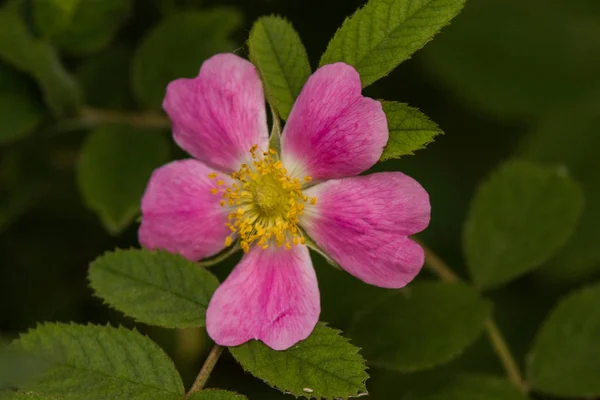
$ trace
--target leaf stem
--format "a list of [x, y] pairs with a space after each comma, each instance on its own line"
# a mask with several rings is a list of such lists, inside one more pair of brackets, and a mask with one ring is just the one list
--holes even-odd
[[222, 346], [215, 344], [211, 350], [201, 369], [192, 386], [188, 392], [185, 397], [187, 399], [190, 395], [203, 389], [210, 376], [210, 375], [216, 364], [224, 349]]
[[78, 116], [67, 120], [59, 125], [55, 130], [59, 132], [67, 132], [82, 129], [88, 129], [107, 124], [120, 124], [127, 125], [138, 128], [157, 129], [165, 129], [171, 127], [171, 122], [165, 115], [155, 112], [149, 112], [131, 113], [114, 110], [106, 110], [87, 107], [83, 107]]
[[240, 250], [239, 242], [236, 243], [232, 245], [227, 249], [222, 252], [211, 258], [207, 259], [197, 262], [200, 266], [205, 267], [210, 267], [215, 265], [219, 263], [227, 258], [236, 252]]
[[[522, 377], [519, 367], [502, 334], [493, 318], [489, 317], [486, 321], [484, 327], [489, 340], [503, 366], [509, 381], [521, 391], [526, 393], [527, 389]], [[415, 239], [423, 248], [425, 252], [425, 263], [427, 267], [439, 277], [442, 281], [455, 282], [460, 281], [459, 276], [446, 264], [444, 260], [422, 242]]]

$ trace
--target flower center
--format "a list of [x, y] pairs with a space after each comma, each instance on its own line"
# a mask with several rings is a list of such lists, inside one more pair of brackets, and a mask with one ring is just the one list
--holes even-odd
[[[242, 164], [241, 169], [230, 176], [236, 181], [230, 186], [221, 191], [223, 199], [219, 204], [230, 207], [234, 210], [229, 214], [227, 225], [233, 233], [225, 239], [225, 245], [230, 246], [233, 240], [233, 236], [238, 235], [240, 239], [240, 245], [244, 252], [248, 252], [251, 244], [255, 243], [265, 250], [272, 244], [290, 249], [292, 245], [305, 244], [305, 239], [298, 227], [299, 217], [303, 212], [306, 202], [316, 204], [316, 198], [309, 198], [302, 193], [300, 180], [296, 178], [291, 178], [274, 150], [270, 149], [266, 152], [258, 152], [258, 146], [254, 145], [250, 150], [253, 161], [251, 165]], [[210, 191], [215, 195], [220, 192], [218, 188], [214, 188]], [[311, 182], [311, 177], [305, 176], [303, 182]], [[216, 186], [222, 186], [225, 182], [218, 180]], [[212, 179], [216, 179], [216, 173], [208, 175]]]

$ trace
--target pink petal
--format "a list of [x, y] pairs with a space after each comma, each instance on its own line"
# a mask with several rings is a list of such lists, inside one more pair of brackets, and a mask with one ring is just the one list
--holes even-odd
[[174, 138], [180, 147], [199, 160], [216, 169], [227, 172], [237, 171], [241, 163], [246, 161], [250, 155], [249, 150], [255, 144], [266, 150], [268, 141], [264, 95], [260, 79], [254, 66], [249, 62], [233, 54], [218, 54], [203, 63], [198, 77], [191, 79], [178, 79], [169, 84], [163, 106], [172, 121]]
[[361, 84], [359, 75], [353, 67], [343, 63], [337, 63], [321, 67], [307, 81], [294, 106], [283, 132], [282, 141], [282, 161], [294, 176], [310, 175], [315, 181], [356, 175], [368, 169], [378, 161], [388, 140], [388, 130], [386, 117], [379, 102], [361, 95]]
[[216, 343], [225, 346], [236, 346], [252, 339], [260, 340], [275, 350], [284, 350], [309, 336], [318, 321], [320, 310], [319, 289], [307, 247], [299, 245], [287, 251], [282, 248], [271, 248], [264, 250], [255, 246], [243, 258], [226, 280], [217, 290], [212, 298], [207, 311], [207, 332]]
[[345, 270], [367, 283], [388, 288], [399, 288], [404, 286], [416, 276], [424, 262], [424, 253], [422, 247], [406, 237], [426, 229], [430, 219], [430, 206], [428, 193], [415, 180], [399, 172], [386, 172], [362, 176], [328, 181], [305, 190], [305, 195], [318, 198], [315, 206], [307, 206], [300, 222], [311, 238], [334, 260]]
[[[149, 249], [163, 249], [174, 253], [178, 253], [191, 260], [201, 259], [215, 254], [224, 248], [224, 242], [230, 231], [226, 226], [228, 209], [220, 206], [221, 195], [210, 194], [210, 189], [216, 187], [215, 181], [207, 177], [213, 171], [199, 161], [190, 159], [172, 162], [155, 170], [149, 182], [141, 202], [142, 222], [138, 232], [140, 244]], [[219, 175], [217, 179], [230, 183], [230, 177]]]

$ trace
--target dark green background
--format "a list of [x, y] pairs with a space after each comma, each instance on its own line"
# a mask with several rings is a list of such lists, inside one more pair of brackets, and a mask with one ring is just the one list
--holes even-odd
[[[425, 150], [397, 161], [388, 161], [375, 167], [381, 170], [401, 170], [416, 178], [431, 193], [432, 225], [420, 236], [465, 277], [461, 248], [462, 227], [475, 186], [499, 163], [518, 154], [546, 162], [566, 165], [586, 191], [586, 218], [595, 220], [599, 186], [595, 177], [600, 165], [596, 157], [600, 132], [600, 3], [596, 0], [469, 0], [465, 11], [432, 42], [388, 76], [364, 90], [369, 97], [406, 102], [422, 110], [446, 132]], [[74, 166], [87, 131], [76, 130], [63, 134], [48, 133], [54, 122], [49, 115], [36, 133], [0, 146], [0, 335], [10, 339], [42, 320], [133, 324], [92, 296], [86, 280], [88, 264], [106, 249], [138, 247], [136, 222], [118, 236], [107, 234], [95, 213], [87, 209], [79, 193]], [[364, 2], [355, 0], [275, 0], [185, 1], [137, 0], [133, 13], [106, 50], [131, 54], [145, 33], [162, 18], [159, 3], [172, 3], [188, 9], [227, 5], [237, 7], [244, 15], [243, 27], [233, 37], [241, 48], [255, 18], [272, 12], [287, 17], [299, 32], [314, 68], [338, 26]], [[596, 278], [600, 271], [598, 257], [571, 264], [573, 254], [566, 254], [506, 287], [487, 294], [496, 301], [495, 315], [517, 357], [522, 361], [540, 322], [559, 296]], [[346, 329], [356, 308], [384, 290], [368, 287], [345, 273], [330, 268], [320, 257], [314, 256], [322, 295], [322, 319], [341, 329]], [[410, 386], [450, 370], [502, 373], [502, 369], [483, 337], [455, 362], [432, 372], [403, 376], [372, 369], [368, 387], [374, 399], [393, 399]], [[94, 82], [85, 98], [106, 108], [141, 109], [131, 97], [127, 63], [116, 62], [86, 73], [86, 82]], [[203, 355], [211, 346], [203, 333], [200, 343], [185, 344], [171, 331], [141, 326], [175, 358], [186, 380], [194, 377]], [[285, 397], [244, 373], [228, 355], [220, 362], [209, 385], [235, 389], [257, 399]], [[76, 72], [88, 57], [63, 55], [68, 69]], [[214, 269], [222, 280], [234, 264], [234, 259]], [[600, 227], [588, 223], [580, 237], [596, 236]], [[119, 79], [118, 91], [103, 92], [104, 83]], [[25, 84], [42, 101], [34, 82], [16, 73]], [[172, 157], [184, 157], [173, 145]], [[531, 140], [526, 151], [522, 149], [525, 140]], [[421, 279], [432, 278], [423, 272]]]

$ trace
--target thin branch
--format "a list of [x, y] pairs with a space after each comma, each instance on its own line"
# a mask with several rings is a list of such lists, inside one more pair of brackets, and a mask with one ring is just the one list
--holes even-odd
[[203, 267], [210, 267], [216, 265], [230, 256], [240, 250], [239, 242], [237, 242], [224, 251], [217, 255], [212, 258], [201, 261], [196, 263]]
[[199, 391], [203, 389], [209, 378], [211, 373], [215, 366], [224, 349], [222, 346], [215, 344], [202, 367], [192, 386], [188, 392], [185, 396], [186, 399], [192, 394]]
[[171, 122], [165, 115], [154, 112], [131, 113], [113, 110], [106, 110], [84, 107], [77, 116], [62, 122], [55, 129], [56, 133], [85, 129], [90, 129], [109, 124], [120, 124], [138, 128], [155, 129], [166, 129], [171, 126]]
[[[490, 317], [485, 323], [485, 331], [493, 347], [495, 352], [502, 363], [509, 381], [521, 391], [526, 392], [527, 388], [524, 382], [518, 365], [494, 319]], [[418, 241], [425, 251], [425, 263], [427, 267], [439, 277], [442, 281], [455, 282], [460, 281], [459, 276], [434, 252], [423, 243]]]

